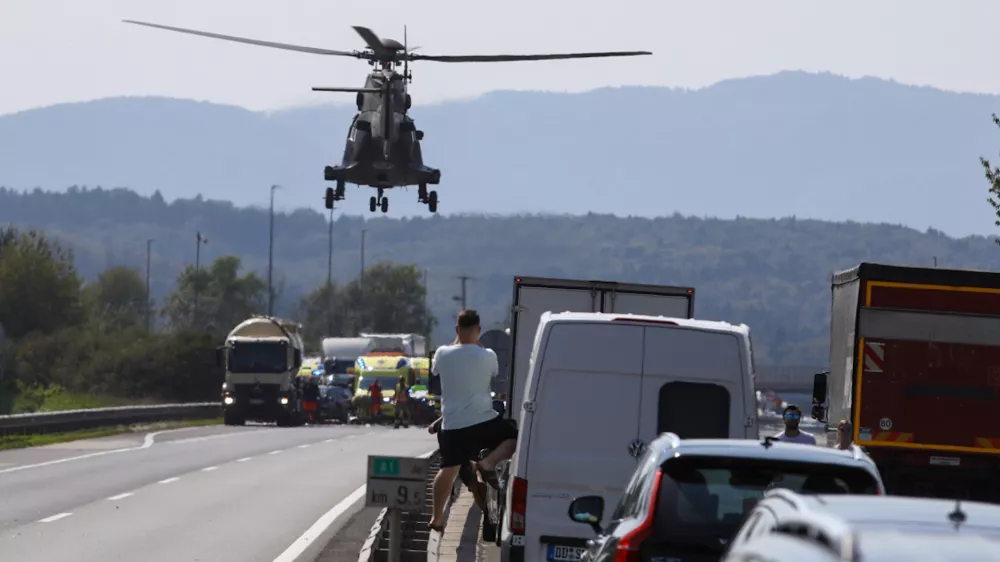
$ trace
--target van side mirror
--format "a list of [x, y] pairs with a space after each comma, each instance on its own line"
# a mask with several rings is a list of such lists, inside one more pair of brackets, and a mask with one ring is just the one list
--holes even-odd
[[225, 354], [226, 346], [218, 346], [215, 351], [215, 361], [217, 366], [221, 368], [225, 368]]
[[303, 363], [303, 359], [301, 354], [296, 351], [294, 356], [293, 365], [295, 369], [297, 369], [301, 367]]
[[504, 401], [502, 400], [493, 399], [492, 403], [493, 405], [493, 409], [501, 415], [505, 414], [506, 407]]
[[603, 496], [584, 496], [573, 500], [570, 505], [568, 511], [569, 518], [573, 521], [578, 523], [587, 524], [599, 535], [603, 533], [600, 523], [603, 516], [604, 504]]
[[812, 418], [825, 422], [826, 413], [824, 405], [827, 399], [828, 385], [828, 372], [814, 374], [812, 397]]
[[441, 383], [439, 375], [430, 375], [428, 381], [428, 393], [437, 396], [441, 396]]

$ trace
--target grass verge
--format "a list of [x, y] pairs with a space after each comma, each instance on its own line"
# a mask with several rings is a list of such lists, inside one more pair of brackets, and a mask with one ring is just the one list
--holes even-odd
[[189, 427], [196, 427], [221, 424], [222, 418], [212, 419], [168, 421], [145, 424], [111, 426], [72, 431], [43, 434], [32, 434], [0, 436], [0, 451], [54, 444], [84, 439], [88, 439], [130, 433], [142, 433]]

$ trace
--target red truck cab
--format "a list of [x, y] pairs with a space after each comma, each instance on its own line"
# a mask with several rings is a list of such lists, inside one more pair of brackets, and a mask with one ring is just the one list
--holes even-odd
[[858, 267], [832, 275], [832, 296], [830, 372], [815, 376], [814, 401], [826, 404], [826, 420], [834, 425], [840, 420], [852, 421], [854, 442], [865, 448], [878, 466], [890, 494], [961, 498], [1000, 503], [1000, 272], [909, 267], [862, 263]]

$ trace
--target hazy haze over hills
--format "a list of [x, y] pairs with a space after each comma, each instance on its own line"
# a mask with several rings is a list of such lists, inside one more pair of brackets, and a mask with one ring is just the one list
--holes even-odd
[[[797, 217], [899, 223], [921, 229], [931, 226], [952, 235], [991, 234], [993, 219], [977, 157], [995, 155], [999, 140], [989, 115], [1000, 110], [999, 96], [952, 93], [873, 79], [850, 80], [832, 75], [786, 72], [771, 76], [731, 80], [691, 92], [654, 87], [602, 89], [580, 94], [495, 92], [473, 100], [423, 106], [415, 99], [413, 115], [425, 134], [425, 161], [442, 169], [441, 212], [511, 213], [527, 211], [657, 216], [678, 212], [699, 216]], [[63, 189], [70, 185], [127, 186], [144, 195], [159, 190], [168, 200], [200, 194], [241, 204], [266, 204], [269, 184], [281, 183], [280, 207], [321, 207], [322, 167], [339, 160], [353, 105], [304, 108], [265, 114], [228, 106], [159, 98], [120, 98], [42, 108], [0, 117], [0, 184], [19, 189]], [[392, 215], [427, 214], [413, 191], [389, 193]], [[349, 213], [366, 212], [368, 192], [351, 186], [343, 208]]]

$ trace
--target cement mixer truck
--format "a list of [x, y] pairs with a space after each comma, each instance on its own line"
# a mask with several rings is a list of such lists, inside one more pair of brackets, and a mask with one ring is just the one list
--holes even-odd
[[238, 324], [229, 334], [224, 345], [217, 348], [216, 363], [225, 370], [222, 398], [225, 425], [245, 425], [246, 421], [273, 422], [282, 427], [302, 425], [306, 417], [302, 409], [296, 375], [303, 361], [304, 344], [301, 335], [301, 325], [291, 321], [267, 316], [254, 316]]

